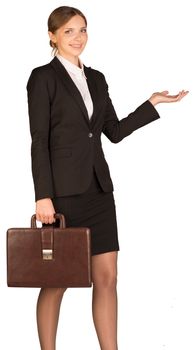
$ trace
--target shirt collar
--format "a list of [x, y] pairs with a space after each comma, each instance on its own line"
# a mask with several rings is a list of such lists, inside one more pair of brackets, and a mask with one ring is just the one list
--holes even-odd
[[67, 71], [73, 74], [78, 77], [79, 77], [83, 76], [86, 80], [87, 79], [85, 74], [84, 71], [84, 66], [80, 59], [79, 60], [79, 61], [81, 68], [72, 63], [68, 60], [66, 59], [62, 56], [58, 54], [57, 53], [57, 57], [59, 60], [63, 65], [66, 69]]

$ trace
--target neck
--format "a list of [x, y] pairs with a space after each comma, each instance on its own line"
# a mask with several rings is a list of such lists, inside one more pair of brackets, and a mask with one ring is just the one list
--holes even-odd
[[60, 55], [66, 59], [80, 68], [82, 68], [80, 66], [79, 57], [77, 56], [72, 56], [64, 55], [64, 54], [59, 52]]

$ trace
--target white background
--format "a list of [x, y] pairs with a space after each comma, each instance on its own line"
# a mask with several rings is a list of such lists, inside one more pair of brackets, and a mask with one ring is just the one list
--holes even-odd
[[[183, 89], [191, 91], [184, 100], [175, 104], [161, 104], [156, 106], [161, 118], [137, 131], [117, 144], [113, 144], [102, 134], [103, 146], [114, 184], [120, 245], [118, 265], [119, 325], [118, 337], [120, 350], [194, 350], [193, 328], [194, 324], [194, 286], [193, 282], [194, 270], [193, 209], [194, 187], [193, 152], [194, 148], [193, 129], [194, 107], [193, 96], [194, 84], [193, 67], [194, 57], [192, 52], [193, 40], [193, 16], [191, 8], [192, 1], [167, 0], [159, 1], [148, 0], [124, 1], [97, 1], [85, 0], [66, 2], [45, 0], [21, 1], [1, 2], [1, 63], [0, 67], [1, 91], [1, 122], [0, 135], [1, 169], [0, 173], [1, 215], [0, 272], [0, 317], [1, 327], [0, 348], [7, 350], [11, 349], [30, 350], [40, 349], [36, 329], [36, 316], [35, 312], [38, 289], [10, 288], [6, 287], [6, 230], [10, 227], [28, 226], [35, 207], [31, 170], [29, 126], [27, 108], [26, 83], [32, 69], [48, 62], [52, 59], [47, 34], [47, 19], [51, 11], [62, 5], [68, 5], [80, 8], [86, 15], [88, 21], [89, 43], [82, 57], [85, 64], [103, 72], [108, 82], [111, 97], [119, 118], [125, 117], [149, 97], [153, 92], [168, 89], [172, 95]], [[91, 304], [92, 289], [69, 289], [64, 296], [58, 332], [57, 349], [100, 349], [92, 321]]]

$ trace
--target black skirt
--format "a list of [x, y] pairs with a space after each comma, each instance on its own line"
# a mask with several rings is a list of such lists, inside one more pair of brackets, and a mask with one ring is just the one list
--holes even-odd
[[101, 187], [96, 175], [95, 171], [93, 171], [93, 175], [91, 183], [87, 191], [82, 194], [54, 198], [53, 202], [56, 212], [61, 213], [65, 216], [66, 222], [66, 226], [79, 227], [89, 227], [91, 230], [91, 253], [94, 255], [112, 251], [116, 251], [120, 250], [119, 246], [115, 203], [113, 192], [104, 192]]

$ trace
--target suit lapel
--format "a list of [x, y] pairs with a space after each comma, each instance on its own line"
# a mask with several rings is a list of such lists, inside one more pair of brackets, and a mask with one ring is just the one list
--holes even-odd
[[91, 118], [92, 119], [89, 119], [87, 110], [84, 102], [79, 90], [69, 75], [67, 71], [60, 61], [59, 61], [56, 56], [50, 63], [54, 69], [64, 85], [75, 101], [79, 106], [87, 123], [87, 124], [91, 125], [91, 120], [93, 120], [95, 109], [95, 88], [91, 80], [90, 71], [89, 73], [89, 68], [84, 67], [84, 69], [87, 79], [88, 86], [90, 91], [93, 102], [94, 108], [93, 114]]
[[93, 103], [93, 113], [90, 119], [90, 123], [93, 123], [95, 119], [97, 112], [97, 106], [98, 96], [97, 91], [98, 91], [95, 78], [92, 76], [92, 72], [91, 68], [85, 67], [84, 65], [84, 70], [87, 80], [87, 82], [90, 93]]

